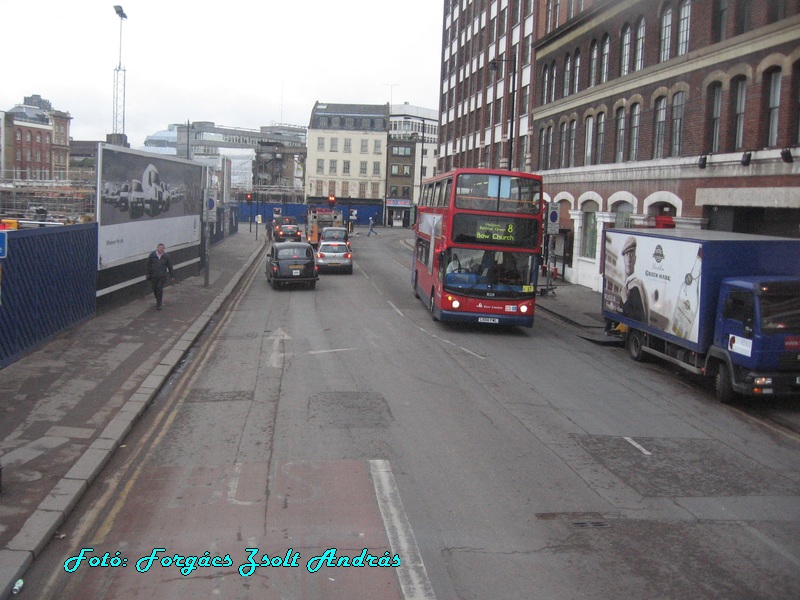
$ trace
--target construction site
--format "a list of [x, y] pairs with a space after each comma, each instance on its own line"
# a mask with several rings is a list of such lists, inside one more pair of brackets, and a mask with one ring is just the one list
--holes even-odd
[[95, 220], [96, 186], [94, 179], [65, 181], [53, 180], [46, 181], [30, 180], [0, 180], [0, 217], [7, 227], [17, 226], [21, 228], [45, 225], [58, 225], [90, 222]]

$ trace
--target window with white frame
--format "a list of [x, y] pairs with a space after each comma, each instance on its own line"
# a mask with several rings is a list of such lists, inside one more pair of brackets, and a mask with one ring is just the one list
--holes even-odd
[[568, 167], [575, 167], [576, 143], [576, 120], [570, 120], [569, 129], [569, 158]]
[[351, 162], [348, 160], [344, 160], [343, 163], [343, 174], [345, 175], [349, 175], [350, 173], [350, 166]]
[[678, 33], [678, 42], [677, 55], [682, 55], [687, 54], [689, 50], [690, 32], [691, 0], [683, 0], [679, 8]]
[[644, 68], [645, 41], [646, 27], [644, 17], [640, 17], [637, 23], [636, 30], [636, 36], [634, 47], [634, 64], [633, 69], [636, 71], [640, 70]]
[[334, 137], [333, 136], [330, 140], [330, 152], [338, 152], [338, 138]]
[[568, 52], [565, 57], [564, 66], [564, 70], [563, 85], [562, 96], [565, 97], [569, 96], [571, 91], [571, 84], [572, 64], [572, 60], [571, 56]]
[[333, 175], [337, 174], [338, 169], [338, 165], [337, 160], [329, 160], [329, 175]]
[[352, 151], [352, 140], [349, 138], [344, 138], [344, 153], [351, 153]]
[[603, 160], [603, 154], [605, 134], [605, 127], [606, 117], [605, 112], [601, 112], [597, 114], [597, 138], [595, 158], [597, 164], [601, 164]]
[[366, 176], [368, 172], [368, 165], [367, 161], [360, 161], [359, 174], [361, 176]]
[[630, 127], [629, 161], [634, 161], [638, 160], [640, 129], [641, 107], [640, 103], [635, 103], [631, 106]]
[[317, 140], [317, 150], [320, 151], [324, 151], [325, 149], [325, 138], [323, 137], [318, 137]]
[[564, 169], [567, 165], [568, 153], [568, 147], [567, 124], [565, 121], [560, 124], [560, 158], [559, 167]]
[[616, 145], [615, 162], [624, 162], [624, 157], [625, 127], [626, 127], [625, 120], [625, 111], [624, 107], [619, 107], [616, 112]]
[[767, 146], [776, 146], [778, 143], [778, 123], [780, 101], [781, 81], [781, 71], [777, 69], [770, 72], [767, 78], [769, 87], [768, 92], [768, 105], [767, 116], [768, 120], [767, 139]]
[[584, 162], [585, 165], [589, 165], [593, 164], [594, 134], [594, 116], [588, 116], [585, 121], [585, 139]]
[[673, 96], [672, 111], [672, 157], [680, 157], [682, 152], [685, 100], [685, 92], [678, 92]]
[[324, 173], [324, 159], [317, 159], [316, 162], [316, 174], [321, 175], [325, 174]]
[[602, 46], [600, 62], [600, 75], [601, 83], [606, 83], [609, 78], [609, 68], [610, 46], [610, 38], [607, 33], [602, 40]]
[[597, 223], [596, 214], [599, 209], [598, 203], [594, 201], [586, 201], [581, 207], [583, 219], [583, 224], [581, 248], [581, 256], [585, 258], [595, 259], [597, 250]]
[[579, 50], [576, 50], [573, 56], [573, 77], [572, 75], [573, 87], [572, 92], [576, 95], [579, 91], [579, 87], [581, 60], [581, 54]]
[[588, 86], [593, 88], [597, 83], [598, 70], [599, 50], [596, 40], [593, 40], [590, 45], [590, 53], [589, 76]]
[[742, 77], [735, 80], [733, 86], [735, 96], [734, 119], [734, 149], [738, 150], [744, 147], [745, 108], [746, 106], [746, 79]]
[[626, 23], [622, 29], [621, 44], [620, 67], [620, 76], [626, 76], [630, 71], [632, 44], [632, 34], [630, 26]]
[[720, 138], [722, 110], [722, 87], [721, 83], [717, 82], [710, 86], [710, 92], [708, 96], [710, 104], [710, 123], [709, 121], [710, 131], [709, 150], [713, 153], [718, 153], [720, 150]]
[[659, 159], [664, 157], [664, 147], [666, 136], [666, 120], [667, 116], [666, 105], [666, 98], [662, 96], [656, 99], [654, 110], [655, 131], [654, 132], [654, 146], [653, 159]]
[[661, 33], [660, 38], [659, 61], [664, 62], [669, 60], [671, 56], [672, 21], [672, 8], [668, 6], [663, 9], [661, 20]]

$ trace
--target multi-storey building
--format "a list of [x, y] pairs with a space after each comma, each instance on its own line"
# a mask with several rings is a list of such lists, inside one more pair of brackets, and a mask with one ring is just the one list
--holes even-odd
[[[602, 229], [615, 225], [675, 225], [799, 237], [800, 233], [800, 171], [793, 159], [800, 158], [800, 7], [795, 0], [545, 0], [535, 3], [524, 0], [454, 0], [445, 3], [442, 112], [442, 166], [506, 166], [505, 156], [513, 156], [513, 167], [543, 173], [547, 198], [561, 205], [562, 229], [558, 242], [559, 263], [566, 255], [567, 279], [600, 290], [601, 281]], [[494, 58], [502, 69], [513, 58], [518, 85], [496, 79], [489, 69]], [[514, 114], [514, 100], [522, 114]], [[529, 34], [532, 53], [527, 57]]]
[[528, 154], [528, 130], [532, 84], [532, 47], [534, 39], [534, 0], [444, 0], [444, 17], [440, 113], [440, 170], [449, 170], [456, 167], [484, 167], [524, 169]]
[[387, 154], [387, 176], [385, 207], [387, 224], [409, 226], [413, 219], [413, 207], [418, 204], [422, 180], [435, 174], [437, 157], [438, 127], [438, 111], [406, 104], [391, 106]]
[[306, 164], [305, 198], [308, 204], [326, 203], [329, 196], [349, 199], [349, 204], [370, 203], [385, 197], [389, 110], [389, 105], [332, 104], [316, 102], [313, 108], [308, 129], [308, 154]]

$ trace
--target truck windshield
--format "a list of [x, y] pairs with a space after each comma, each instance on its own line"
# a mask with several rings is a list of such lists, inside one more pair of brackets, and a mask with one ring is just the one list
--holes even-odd
[[761, 318], [761, 328], [764, 333], [785, 333], [800, 334], [800, 296], [793, 294], [770, 294], [760, 296]]

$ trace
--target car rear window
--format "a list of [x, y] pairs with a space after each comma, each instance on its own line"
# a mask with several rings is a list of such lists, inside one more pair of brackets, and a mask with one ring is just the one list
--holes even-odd
[[304, 258], [312, 258], [312, 254], [310, 248], [306, 249], [300, 248], [290, 248], [288, 249], [280, 249], [278, 252], [278, 259]]
[[346, 244], [334, 243], [325, 243], [320, 246], [320, 251], [335, 252], [347, 252]]

